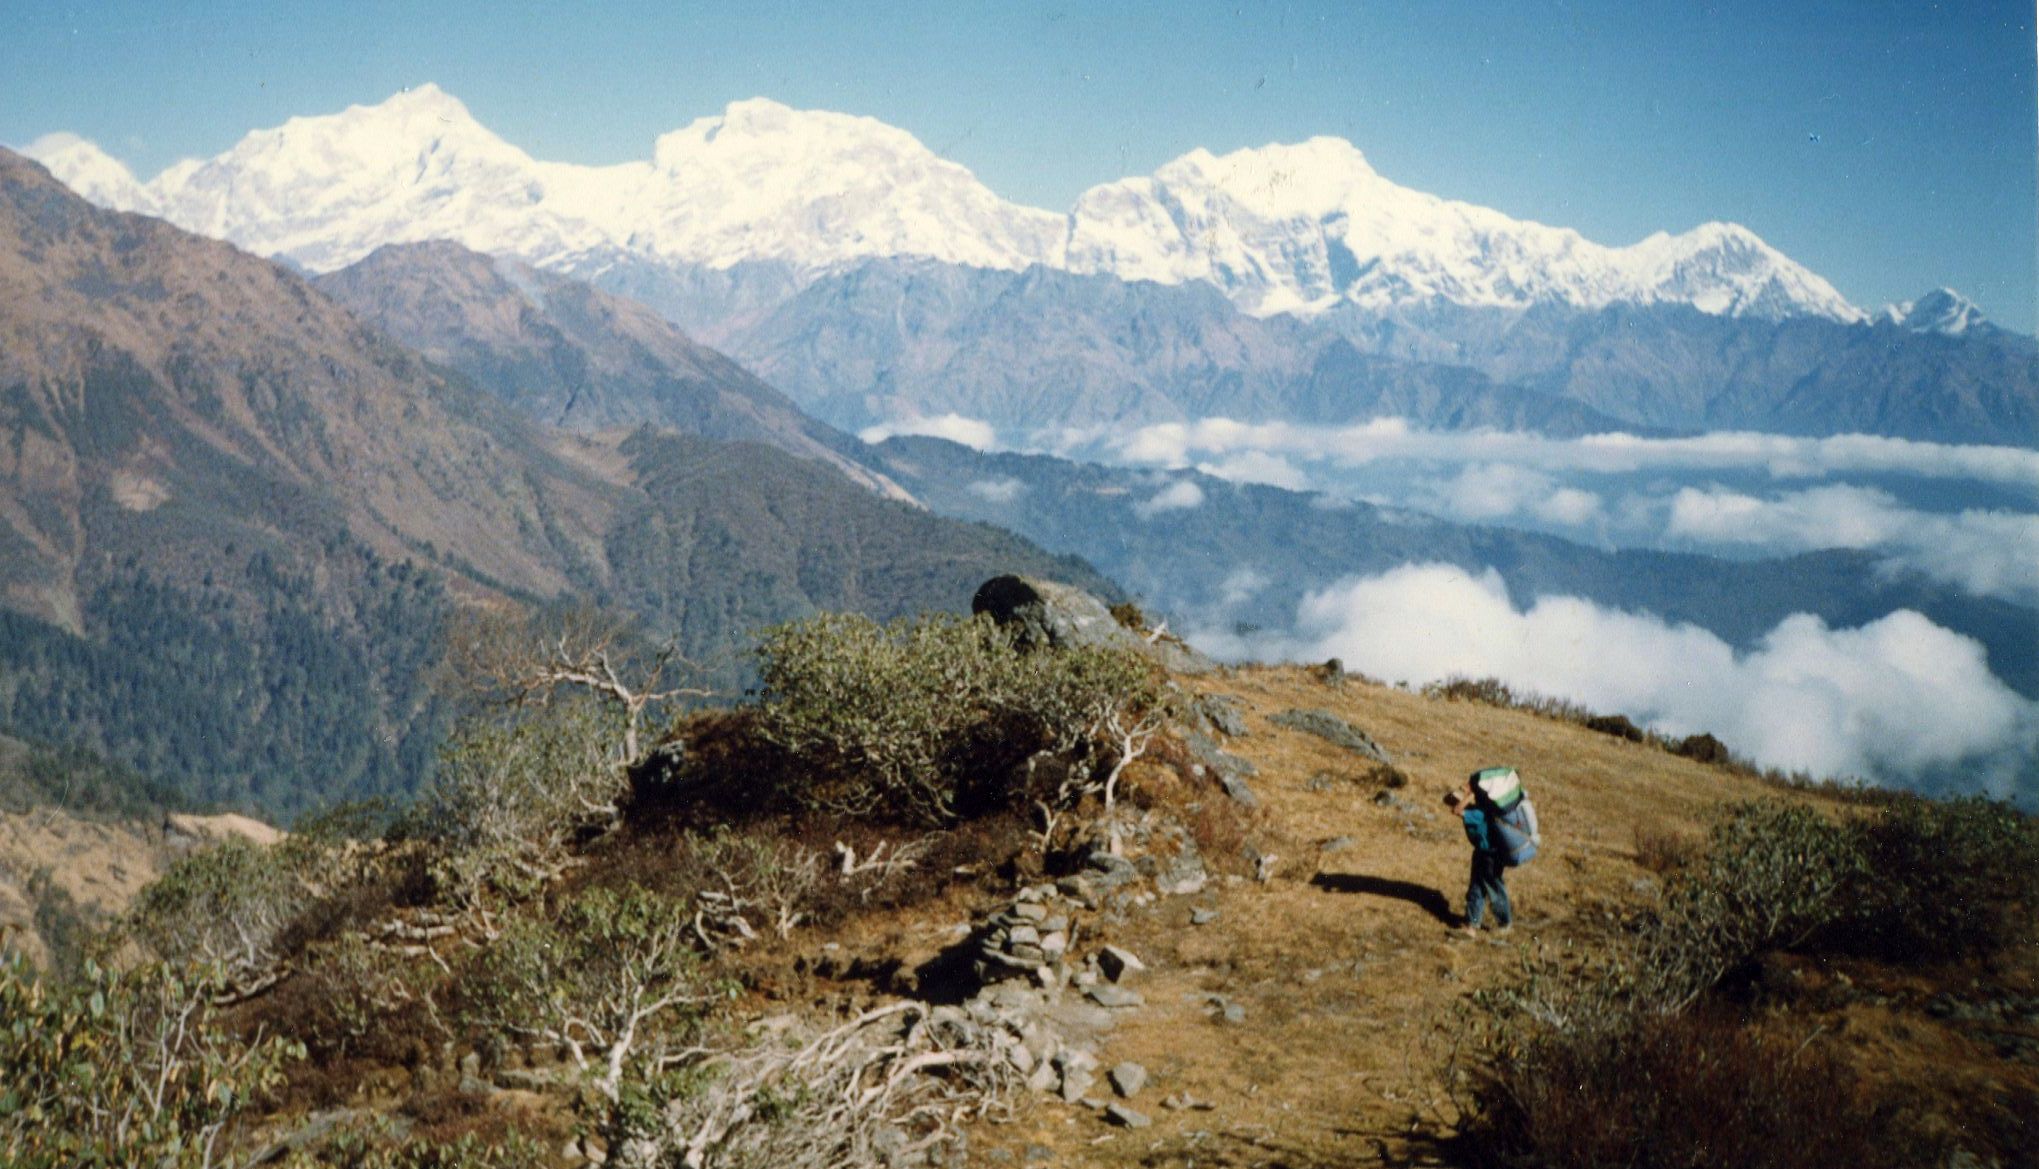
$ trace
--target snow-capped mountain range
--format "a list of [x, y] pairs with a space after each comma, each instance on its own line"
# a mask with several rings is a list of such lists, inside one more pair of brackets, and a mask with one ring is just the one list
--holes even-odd
[[1150, 175], [1095, 186], [1066, 215], [1010, 203], [906, 132], [872, 119], [748, 99], [658, 138], [650, 160], [592, 167], [537, 160], [482, 126], [456, 97], [427, 84], [380, 102], [253, 132], [216, 158], [179, 162], [145, 183], [95, 144], [71, 134], [49, 134], [24, 150], [88, 200], [148, 214], [320, 272], [350, 265], [384, 244], [442, 238], [542, 266], [591, 272], [608, 256], [725, 268], [747, 261], [773, 261], [814, 276], [869, 257], [915, 257], [980, 268], [1019, 270], [1033, 265], [1171, 284], [1210, 282], [1250, 314], [1313, 314], [1346, 303], [1363, 310], [1439, 301], [1470, 307], [1524, 308], [1549, 302], [1593, 310], [1613, 303], [1688, 304], [1710, 314], [1771, 319], [1809, 315], [1850, 322], [1868, 319], [1825, 281], [1737, 225], [1716, 223], [1619, 247], [1399, 186], [1378, 174], [1352, 144], [1332, 137], [1216, 155], [1197, 149]]

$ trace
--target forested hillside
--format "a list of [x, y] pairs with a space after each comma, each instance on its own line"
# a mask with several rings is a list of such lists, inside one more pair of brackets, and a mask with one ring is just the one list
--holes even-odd
[[[740, 687], [753, 629], [827, 608], [863, 608], [883, 616], [965, 606], [978, 581], [1005, 570], [1053, 572], [1110, 591], [1090, 570], [987, 527], [945, 520], [856, 483], [772, 392], [710, 354], [695, 359], [740, 383], [715, 409], [774, 411], [759, 433], [797, 438], [826, 463], [767, 446], [623, 431], [585, 437], [551, 430], [361, 322], [287, 270], [155, 220], [94, 209], [33, 164], [0, 151], [0, 599], [0, 731], [83, 748], [173, 785], [181, 798], [257, 810], [276, 818], [362, 796], [413, 794], [431, 770], [442, 726], [429, 675], [443, 648], [437, 632], [453, 608], [610, 606], [641, 645], [672, 644], [696, 664], [699, 687]], [[655, 340], [684, 356], [684, 340], [653, 321]]]
[[84, 601], [82, 636], [19, 613], [0, 611], [0, 725], [37, 740], [83, 745], [167, 785], [188, 802], [254, 808], [281, 819], [334, 800], [406, 795], [428, 771], [443, 729], [428, 677], [447, 603], [438, 573], [366, 556], [340, 607], [318, 596], [310, 583], [259, 552], [236, 570], [226, 568], [193, 585], [157, 576], [140, 563], [104, 582]]

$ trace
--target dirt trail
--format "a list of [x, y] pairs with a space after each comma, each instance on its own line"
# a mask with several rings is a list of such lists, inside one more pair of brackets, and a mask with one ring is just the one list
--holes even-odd
[[[1052, 1151], [1054, 1164], [1327, 1166], [1452, 1164], [1449, 1147], [1437, 1144], [1452, 1115], [1440, 1074], [1455, 1032], [1454, 1012], [1474, 989], [1499, 983], [1530, 949], [1584, 943], [1606, 920], [1605, 909], [1638, 896], [1646, 875], [1633, 859], [1637, 829], [1700, 834], [1708, 807], [1776, 790], [1656, 750], [1536, 716], [1349, 681], [1331, 687], [1301, 669], [1246, 673], [1207, 687], [1245, 700], [1249, 733], [1225, 744], [1260, 769], [1250, 782], [1267, 809], [1264, 837], [1281, 857], [1271, 882], [1220, 881], [1200, 895], [1161, 899], [1108, 931], [1150, 965], [1137, 984], [1147, 1003], [1118, 1024], [1102, 1054], [1104, 1065], [1128, 1059], [1146, 1066], [1152, 1080], [1130, 1104], [1154, 1120], [1141, 1130], [1109, 1128], [1085, 1111], [1050, 1103], [1034, 1106], [1007, 1142], [1015, 1153]], [[1438, 803], [1442, 792], [1477, 767], [1505, 763], [1520, 768], [1540, 808], [1546, 844], [1539, 860], [1509, 875], [1519, 921], [1509, 933], [1464, 941], [1450, 929], [1461, 909], [1469, 851], [1456, 822]], [[1325, 708], [1373, 735], [1411, 780], [1387, 806], [1374, 802], [1381, 788], [1354, 782], [1367, 768], [1356, 755], [1268, 719], [1290, 708]], [[1209, 1103], [1209, 1109], [1166, 1109], [1162, 1099], [1181, 1093]], [[1243, 1019], [1227, 1023], [1212, 995], [1243, 1007]], [[1219, 911], [1208, 925], [1189, 924], [1194, 906]]]

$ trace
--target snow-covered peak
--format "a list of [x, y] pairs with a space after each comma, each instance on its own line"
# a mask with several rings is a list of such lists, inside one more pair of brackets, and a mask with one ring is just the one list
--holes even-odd
[[656, 139], [653, 162], [660, 170], [675, 171], [709, 158], [764, 153], [789, 161], [849, 153], [876, 153], [900, 161], [910, 160], [922, 164], [943, 162], [910, 133], [869, 117], [825, 111], [800, 111], [764, 97], [730, 102], [721, 114], [702, 117]]
[[357, 105], [332, 115], [292, 118], [279, 127], [251, 132], [227, 152], [208, 160], [171, 167], [148, 185], [166, 217], [189, 229], [228, 239], [261, 254], [286, 256], [312, 270], [326, 270], [350, 264], [383, 244], [447, 237], [481, 250], [553, 253], [594, 246], [606, 239], [602, 231], [548, 206], [543, 166], [481, 125], [458, 99], [428, 83], [399, 93], [376, 105]]
[[765, 98], [744, 99], [657, 138], [651, 158], [597, 167], [536, 160], [484, 127], [457, 98], [427, 83], [378, 102], [253, 132], [216, 158], [180, 162], [144, 185], [93, 144], [66, 134], [42, 139], [30, 152], [95, 202], [158, 213], [180, 225], [321, 271], [349, 264], [385, 244], [449, 238], [477, 251], [563, 267], [597, 254], [722, 266], [767, 259], [810, 274], [871, 257], [911, 257], [1012, 270], [1038, 264], [1162, 283], [1210, 282], [1252, 314], [1319, 312], [1340, 305], [1384, 311], [1429, 301], [1516, 309], [1536, 304], [1684, 303], [1718, 315], [1863, 317], [1828, 284], [1736, 224], [1715, 223], [1621, 247], [1401, 186], [1381, 175], [1352, 143], [1332, 136], [1216, 154], [1197, 148], [1149, 174], [1089, 189], [1067, 216], [1013, 204], [903, 130], [868, 117], [792, 108]]
[[1359, 150], [1340, 138], [1321, 137], [1216, 155], [1197, 149], [1163, 166], [1150, 177], [1121, 180], [1086, 191], [1072, 214], [1067, 259], [1072, 268], [1171, 283], [1208, 280], [1251, 313], [1316, 312], [1344, 302], [1375, 311], [1437, 299], [1470, 306], [1518, 308], [1545, 301], [1592, 308], [1618, 302], [1683, 302], [1712, 313], [1777, 317], [1808, 313], [1855, 321], [1863, 316], [1823, 280], [1794, 263], [1738, 224], [1710, 223], [1677, 236], [1660, 233], [1628, 248], [1609, 248], [1574, 231], [1511, 218], [1497, 211], [1402, 187], [1378, 174]]
[[57, 132], [42, 136], [24, 148], [21, 153], [43, 165], [60, 181], [91, 203], [117, 210], [150, 213], [157, 212], [153, 199], [128, 168], [91, 141], [69, 132]]
[[731, 103], [721, 115], [702, 118], [657, 139], [645, 221], [637, 225], [635, 240], [668, 257], [723, 266], [750, 259], [779, 259], [812, 269], [872, 256], [911, 255], [982, 267], [1017, 268], [1058, 259], [1063, 217], [1003, 201], [960, 165], [941, 158], [908, 132], [870, 118], [823, 111], [802, 111], [760, 98]]
[[334, 178], [361, 175], [384, 176], [399, 170], [413, 170], [421, 163], [471, 167], [479, 163], [528, 168], [533, 160], [483, 127], [462, 102], [430, 83], [397, 93], [376, 105], [355, 105], [335, 114], [291, 118], [279, 127], [249, 132], [231, 150], [200, 166], [191, 181], [208, 172], [258, 173], [273, 181], [282, 178]]
[[1860, 322], [1868, 318], [1825, 280], [1786, 257], [1747, 228], [1735, 223], [1710, 222], [1676, 236], [1657, 233], [1630, 247], [1611, 251], [1623, 258], [1639, 291], [1646, 291], [1649, 299], [1687, 303], [1714, 315], [1778, 319], [1798, 315], [1815, 315], [1848, 322]]
[[1916, 332], [1961, 336], [1988, 321], [1978, 306], [1951, 288], [1941, 287], [1915, 300], [1886, 306], [1880, 316], [1885, 321]]
[[1313, 214], [1366, 195], [1379, 193], [1385, 183], [1358, 148], [1343, 138], [1320, 136], [1295, 144], [1275, 144], [1255, 149], [1242, 149], [1220, 156], [1198, 148], [1159, 169], [1155, 179], [1172, 184], [1199, 182], [1223, 190], [1241, 205], [1266, 218]]

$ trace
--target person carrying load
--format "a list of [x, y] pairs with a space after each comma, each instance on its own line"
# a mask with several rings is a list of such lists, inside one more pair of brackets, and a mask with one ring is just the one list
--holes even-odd
[[1513, 767], [1489, 767], [1473, 772], [1465, 784], [1446, 792], [1445, 803], [1460, 817], [1473, 851], [1466, 901], [1465, 922], [1458, 936], [1473, 936], [1481, 926], [1487, 910], [1492, 907], [1497, 931], [1506, 931], [1512, 927], [1513, 912], [1505, 882], [1505, 869], [1530, 862], [1537, 854], [1541, 839], [1535, 809]]

